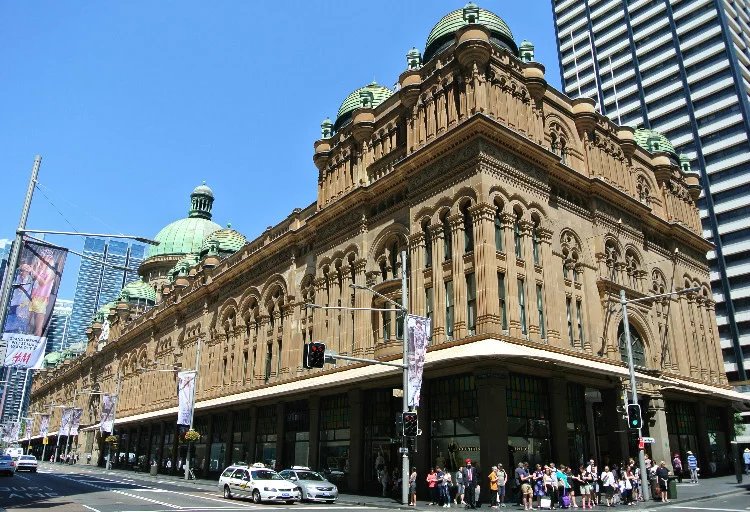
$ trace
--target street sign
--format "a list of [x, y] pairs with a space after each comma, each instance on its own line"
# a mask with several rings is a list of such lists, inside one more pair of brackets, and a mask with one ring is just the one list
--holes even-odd
[[655, 438], [651, 437], [643, 437], [642, 439], [645, 444], [655, 444], [656, 442]]
[[645, 446], [644, 442], [642, 438], [639, 438], [638, 441], [638, 448], [639, 450], [643, 450], [645, 447]]
[[46, 445], [50, 444], [48, 442], [48, 438], [46, 435], [43, 439], [43, 445]]
[[399, 453], [402, 454], [408, 454], [409, 450], [410, 449], [402, 447], [400, 448], [399, 449]]

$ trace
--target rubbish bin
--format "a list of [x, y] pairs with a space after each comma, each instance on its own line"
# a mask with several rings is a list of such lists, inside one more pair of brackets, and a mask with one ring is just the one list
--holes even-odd
[[668, 476], [668, 480], [667, 484], [668, 488], [668, 492], [667, 495], [668, 499], [677, 499], [677, 482], [679, 478], [678, 476]]
[[156, 464], [152, 464], [150, 467], [150, 475], [153, 476], [157, 476], [158, 472], [158, 465]]

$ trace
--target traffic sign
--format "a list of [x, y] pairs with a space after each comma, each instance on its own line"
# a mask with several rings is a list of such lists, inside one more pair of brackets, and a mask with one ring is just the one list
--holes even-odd
[[655, 444], [656, 442], [655, 438], [651, 437], [643, 437], [641, 438], [645, 444]]
[[50, 444], [48, 442], [48, 438], [46, 435], [43, 439], [43, 445], [46, 445]]

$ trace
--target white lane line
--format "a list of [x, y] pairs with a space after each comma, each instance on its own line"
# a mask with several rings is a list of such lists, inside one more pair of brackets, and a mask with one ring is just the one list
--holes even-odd
[[125, 492], [120, 490], [110, 490], [111, 492], [122, 495], [135, 498], [151, 503], [167, 507], [174, 510], [182, 510], [183, 507], [169, 503], [156, 500], [148, 498], [134, 494]]
[[31, 480], [27, 477], [20, 475], [16, 472], [15, 475], [15, 477], [20, 478], [24, 480], [30, 481], [28, 480]]
[[84, 504], [81, 504], [81, 506], [87, 509], [92, 511], [93, 512], [101, 512], [97, 509]]
[[718, 512], [744, 512], [748, 509], [738, 509], [720, 508], [702, 507], [688, 506], [672, 505], [664, 508], [676, 509], [693, 510], [715, 511]]

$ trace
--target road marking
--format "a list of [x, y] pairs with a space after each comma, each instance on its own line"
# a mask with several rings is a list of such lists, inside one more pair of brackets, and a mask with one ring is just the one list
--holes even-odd
[[84, 504], [81, 504], [81, 506], [85, 508], [94, 512], [101, 512], [97, 509]]
[[25, 477], [17, 473], [14, 475], [18, 478], [22, 478], [21, 479], [29, 481], [30, 479], [27, 477]]
[[694, 510], [714, 511], [719, 512], [744, 512], [749, 509], [738, 509], [720, 508], [702, 507], [688, 506], [672, 505], [665, 508], [675, 509]]
[[155, 504], [167, 507], [174, 510], [182, 510], [183, 507], [169, 503], [156, 500], [148, 498], [134, 494], [125, 492], [120, 490], [110, 490], [110, 492], [135, 498]]

